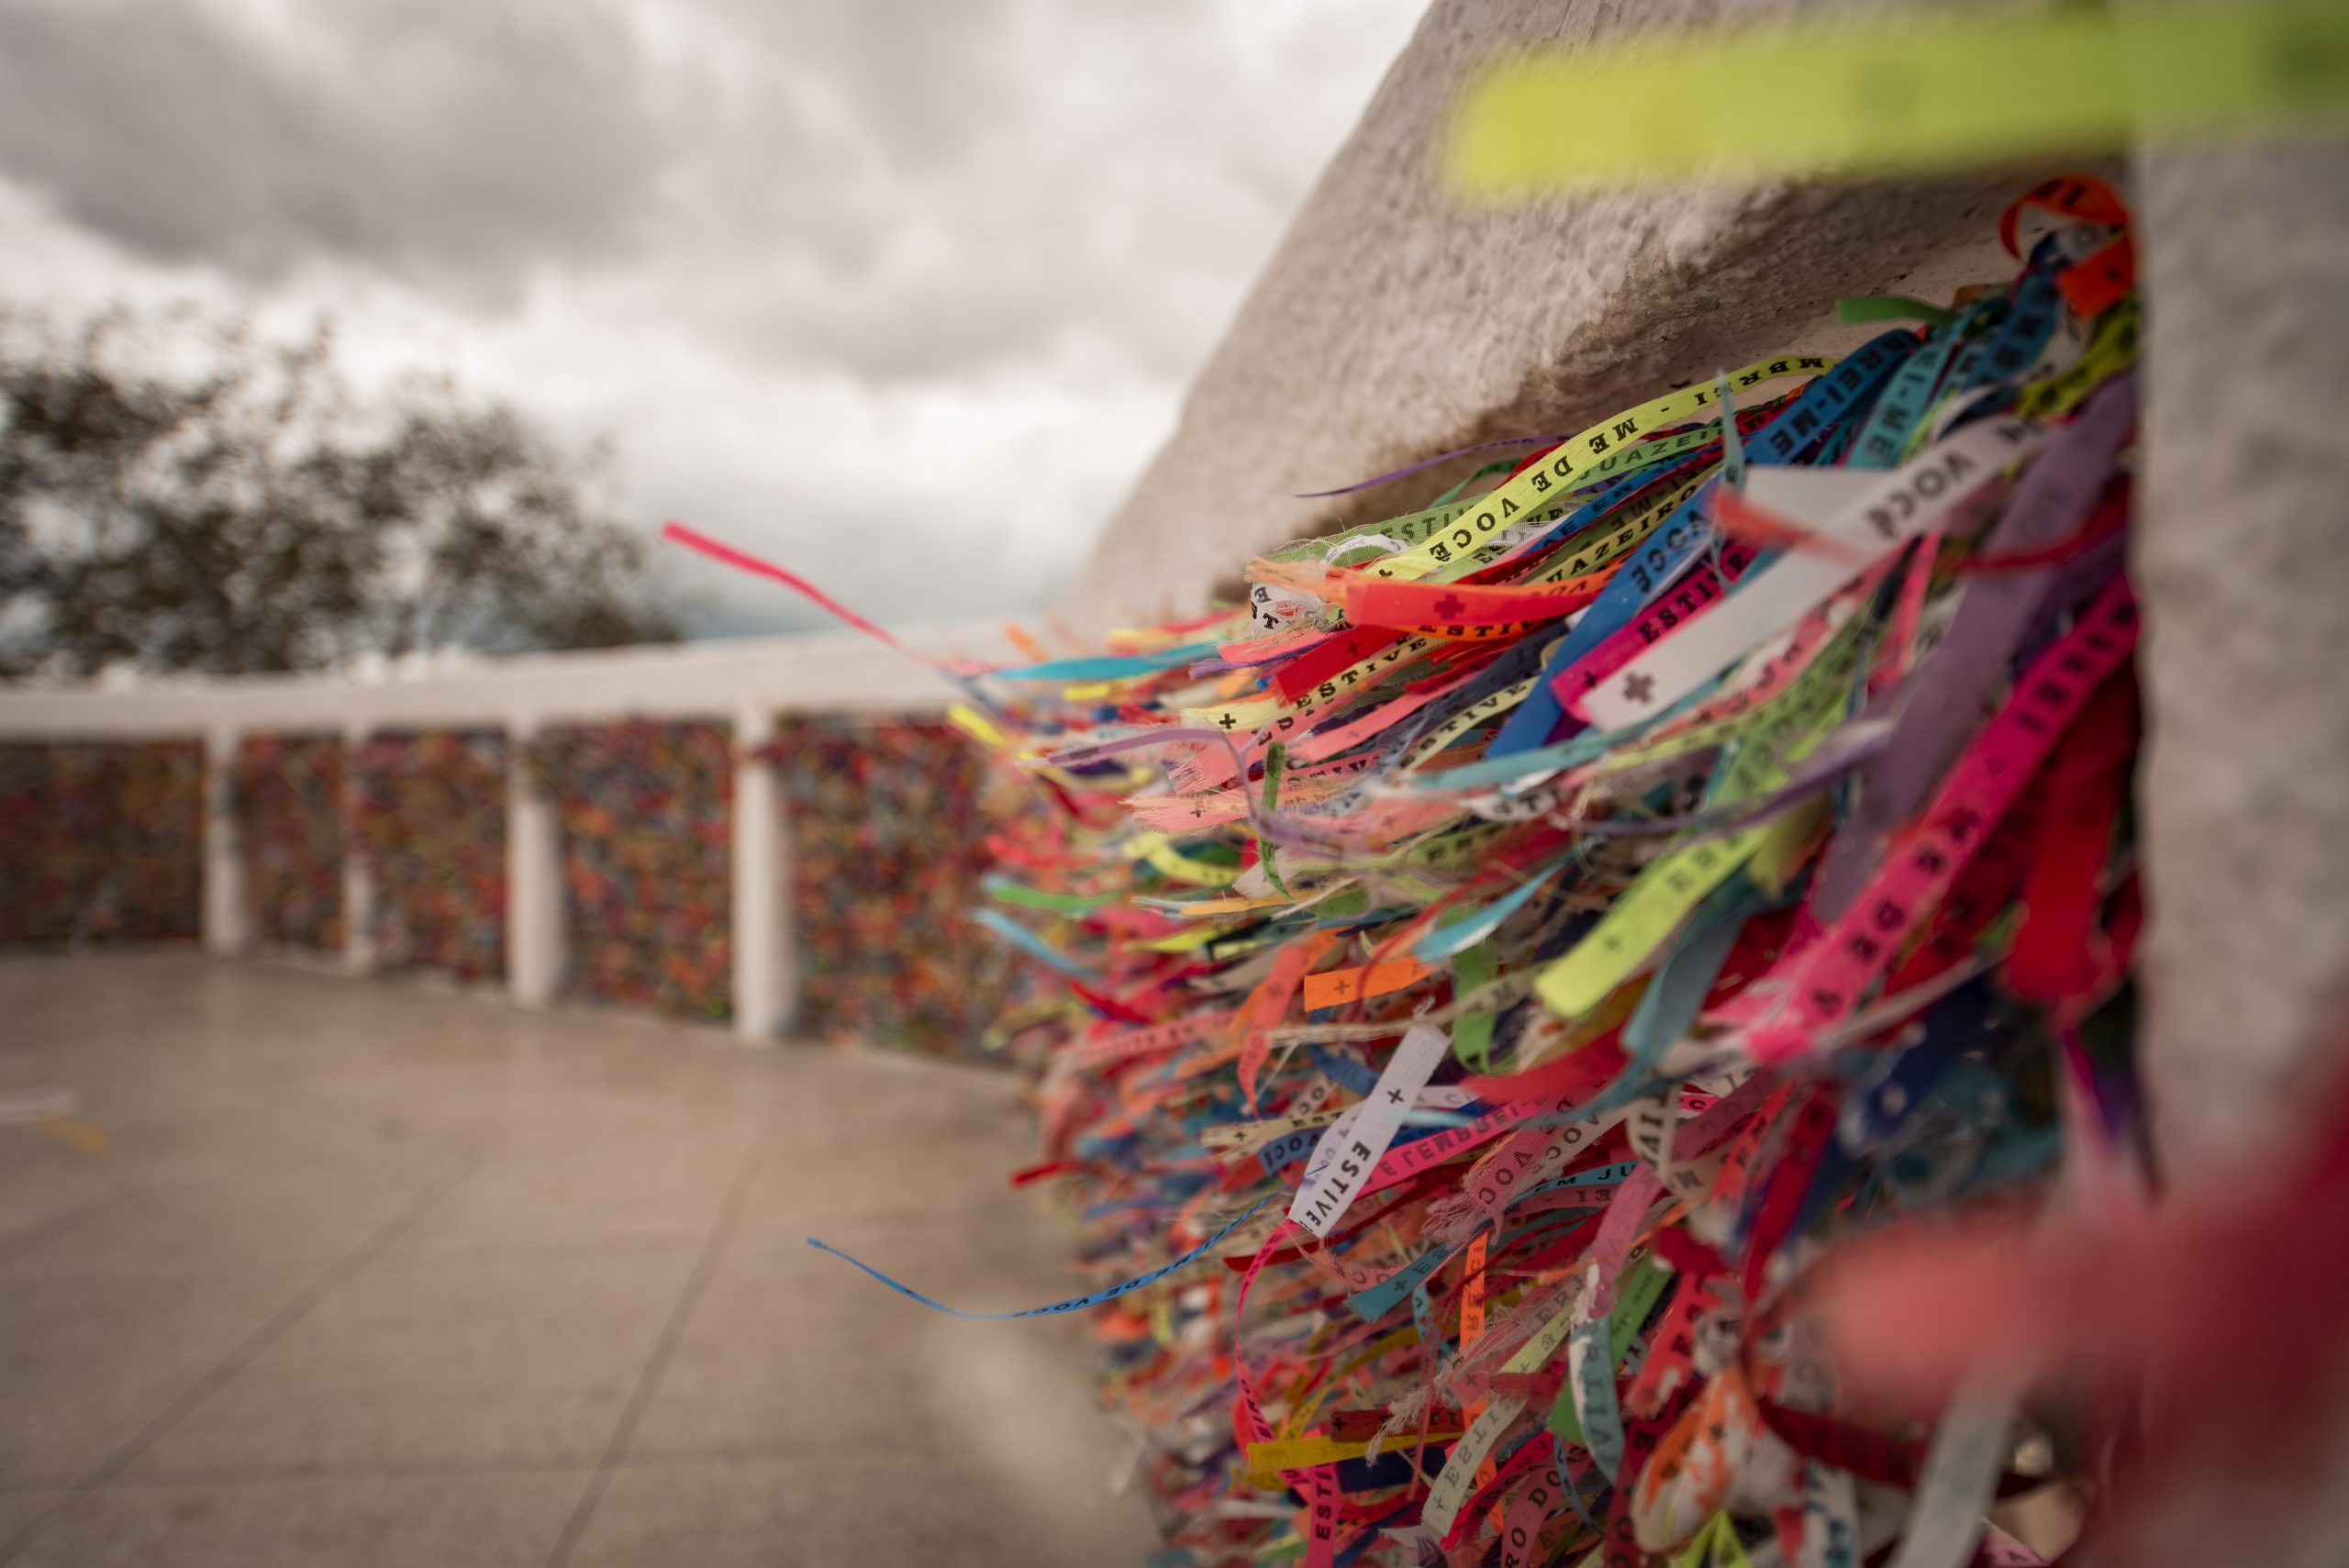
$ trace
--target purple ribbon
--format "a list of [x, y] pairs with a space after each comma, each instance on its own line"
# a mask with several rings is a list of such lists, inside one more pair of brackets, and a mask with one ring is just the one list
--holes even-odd
[[1238, 775], [1238, 784], [1252, 824], [1264, 838], [1293, 846], [1329, 848], [1338, 843], [1331, 836], [1297, 826], [1297, 819], [1286, 814], [1264, 810], [1248, 784], [1248, 767], [1230, 736], [1211, 726], [1148, 730], [1055, 753], [1041, 761], [1052, 766], [1077, 767], [1134, 751], [1174, 742], [1214, 742], [1221, 744], [1230, 754]]
[[[1915, 816], [1976, 728], [1992, 688], [2008, 677], [2014, 654], [2057, 585], [2077, 575], [2054, 563], [2043, 568], [1976, 575], [1970, 580], [1944, 640], [1899, 689], [1901, 709], [1890, 741], [1861, 773], [1860, 789], [1813, 882], [1813, 909], [1820, 920], [1832, 921], [1869, 881], [1895, 831]], [[2099, 499], [2137, 420], [2135, 377], [2131, 373], [2116, 376], [2090, 398], [2081, 415], [2057, 435], [2019, 483], [2009, 505], [1983, 542], [1989, 553], [2019, 553], [2044, 548], [2078, 532]]]
[[1891, 725], [1872, 722], [1864, 715], [1844, 727], [1853, 738], [1840, 742], [1832, 735], [1776, 790], [1753, 799], [1672, 817], [1628, 819], [1610, 818], [1579, 826], [1582, 832], [1590, 837], [1639, 837], [1685, 833], [1688, 837], [1672, 846], [1673, 851], [1734, 835], [1770, 819], [1798, 801], [1821, 790], [1885, 751], [1894, 736]]

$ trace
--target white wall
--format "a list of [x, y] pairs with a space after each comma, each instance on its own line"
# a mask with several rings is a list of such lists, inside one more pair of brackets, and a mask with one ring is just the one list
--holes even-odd
[[[942, 709], [952, 689], [918, 662], [856, 633], [826, 633], [680, 645], [444, 662], [395, 669], [374, 675], [172, 678], [118, 689], [0, 689], [0, 738], [196, 735], [225, 727], [239, 733], [506, 726], [520, 719], [540, 725], [645, 716], [728, 718], [748, 706], [777, 712], [889, 712]], [[938, 658], [956, 654], [1000, 662], [1020, 660], [989, 627], [945, 627], [905, 634], [907, 644]]]

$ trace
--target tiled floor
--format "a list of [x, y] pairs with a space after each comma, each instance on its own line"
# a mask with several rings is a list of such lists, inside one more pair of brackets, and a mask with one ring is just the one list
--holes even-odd
[[983, 1323], [931, 1315], [803, 1246], [815, 1232], [949, 1299], [987, 1308], [1030, 1305], [1072, 1292], [1057, 1225], [1001, 1180], [1031, 1154], [1014, 1082], [986, 1072], [802, 1047], [744, 1051], [720, 1031], [587, 1012], [521, 1013], [496, 1000], [177, 956], [0, 960], [0, 1095], [70, 1088], [109, 1144], [97, 1153], [31, 1127], [0, 1125], [0, 1566], [530, 1568], [1108, 1567], [1139, 1562], [1155, 1542], [1141, 1501], [1111, 1493], [1125, 1443], [1089, 1397], [1090, 1343], [1080, 1322]]

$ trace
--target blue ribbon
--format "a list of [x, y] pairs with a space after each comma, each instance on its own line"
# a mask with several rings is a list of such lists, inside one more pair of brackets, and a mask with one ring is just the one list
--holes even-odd
[[1107, 679], [1149, 673], [1185, 664], [1217, 652], [1219, 645], [1209, 642], [1186, 644], [1147, 655], [1080, 657], [1030, 665], [1001, 668], [987, 673], [995, 678], [1029, 681], [1076, 681]]
[[983, 907], [969, 912], [968, 918], [1009, 941], [1033, 958], [1062, 973], [1082, 980], [1093, 980], [1097, 975], [1091, 968], [1063, 953], [998, 910]]
[[1532, 874], [1520, 885], [1464, 920], [1431, 930], [1413, 945], [1414, 955], [1423, 962], [1433, 962], [1452, 957], [1490, 936], [1507, 918], [1531, 899], [1574, 857], [1567, 855], [1559, 857]]
[[[1612, 578], [1544, 664], [1536, 689], [1516, 708], [1486, 750], [1488, 759], [1502, 758], [1541, 748], [1565, 715], [1549, 680], [1631, 621], [1714, 538], [1703, 510], [1718, 480], [1711, 480], [1658, 526]], [[1896, 329], [1871, 339], [1825, 375], [1815, 378], [1800, 395], [1744, 441], [1748, 464], [1789, 465], [1916, 351], [1918, 339], [1908, 329]]]
[[1042, 1306], [1008, 1312], [974, 1312], [945, 1305], [917, 1291], [860, 1260], [813, 1237], [805, 1239], [808, 1246], [843, 1260], [895, 1291], [933, 1309], [962, 1318], [996, 1320], [1057, 1315], [1100, 1305], [1150, 1285], [1208, 1254], [1268, 1202], [1284, 1194], [1275, 1193], [1259, 1199], [1201, 1245], [1157, 1269], [1092, 1295]]

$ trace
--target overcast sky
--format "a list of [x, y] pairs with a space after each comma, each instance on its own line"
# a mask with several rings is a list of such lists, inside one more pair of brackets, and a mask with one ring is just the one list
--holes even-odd
[[[470, 392], [514, 400], [569, 441], [610, 436], [624, 510], [648, 528], [673, 516], [793, 564], [885, 621], [996, 615], [1041, 606], [1068, 575], [1174, 417], [1181, 392], [1416, 20], [1421, 0], [0, 0], [0, 294], [78, 309], [115, 297], [249, 307], [291, 331], [322, 309], [340, 321], [349, 366], [363, 381], [414, 368], [452, 372]], [[699, 629], [735, 633], [811, 624], [785, 596], [692, 562], [673, 562], [674, 575], [707, 597]]]

